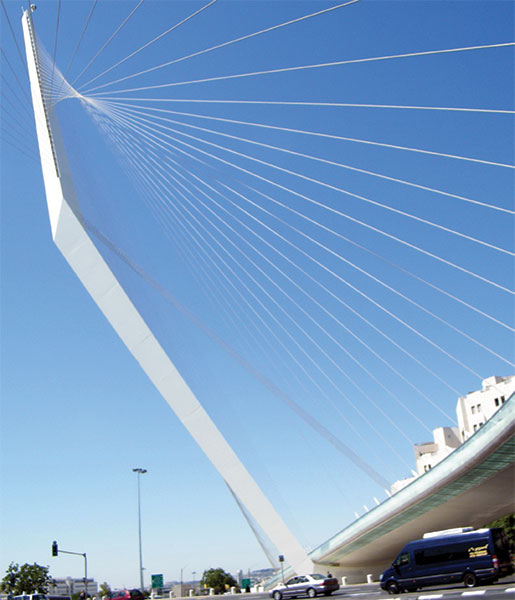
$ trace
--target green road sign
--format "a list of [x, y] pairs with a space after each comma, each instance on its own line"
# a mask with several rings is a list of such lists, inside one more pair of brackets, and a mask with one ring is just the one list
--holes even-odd
[[151, 584], [153, 589], [158, 588], [162, 588], [163, 586], [163, 574], [153, 574], [152, 576], [151, 574], [151, 579], [152, 583]]

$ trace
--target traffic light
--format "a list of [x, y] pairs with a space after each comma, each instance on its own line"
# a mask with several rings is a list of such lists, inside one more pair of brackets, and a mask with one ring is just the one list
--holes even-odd
[[56, 541], [53, 541], [52, 546], [52, 556], [58, 556], [58, 545]]

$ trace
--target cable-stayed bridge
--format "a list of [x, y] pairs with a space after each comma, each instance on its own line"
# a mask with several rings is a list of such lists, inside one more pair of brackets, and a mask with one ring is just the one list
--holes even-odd
[[[130, 52], [100, 63], [144, 7], [135, 3], [97, 50], [70, 75], [97, 8], [92, 4], [64, 70], [58, 69], [59, 31], [66, 4], [58, 3], [54, 42], [46, 54], [25, 14], [25, 41], [52, 232], [56, 243], [142, 367], [223, 476], [234, 495], [296, 569], [311, 568], [311, 562], [339, 564], [338, 550], [321, 547], [311, 552], [292, 535], [252, 476], [239, 458], [247, 440], [233, 432], [235, 412], [223, 412], [225, 400], [247, 396], [240, 413], [256, 428], [258, 445], [276, 444], [282, 455], [275, 474], [286, 489], [299, 481], [308, 513], [320, 510], [315, 472], [321, 460], [337, 471], [334, 494], [350, 509], [360, 487], [384, 493], [401, 463], [409, 471], [411, 443], [443, 420], [452, 423], [455, 398], [483, 377], [513, 369], [513, 265], [512, 204], [513, 150], [508, 143], [513, 104], [505, 77], [513, 58], [512, 41], [500, 39], [358, 55], [359, 45], [347, 47], [353, 16], [364, 28], [373, 14], [356, 2], [325, 4], [310, 12], [299, 2], [289, 15], [259, 5], [242, 34], [205, 44], [210, 12], [229, 9], [221, 3], [207, 3], [163, 26], [153, 38], [140, 30], [124, 46]], [[172, 57], [157, 46], [195, 23], [202, 33], [196, 47]], [[128, 183], [106, 150], [105, 139], [132, 178]], [[394, 513], [409, 510], [396, 505], [408, 490], [382, 504]], [[216, 52], [223, 53], [219, 74], [207, 73]], [[126, 69], [151, 49], [157, 52], [134, 70]], [[476, 90], [477, 76], [488, 73], [491, 82]], [[434, 86], [435, 80], [453, 76], [453, 84]], [[356, 543], [343, 532], [336, 544]], [[391, 101], [369, 100], [381, 90]], [[237, 55], [237, 62], [228, 61], [228, 50]], [[357, 67], [371, 69], [356, 77]]]

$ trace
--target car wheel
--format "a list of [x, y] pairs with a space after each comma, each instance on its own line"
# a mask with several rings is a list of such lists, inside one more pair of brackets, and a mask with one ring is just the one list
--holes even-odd
[[280, 591], [275, 591], [273, 594], [273, 596], [274, 600], [280, 600], [282, 599], [282, 595]]
[[475, 574], [471, 572], [464, 574], [463, 582], [466, 587], [470, 588], [475, 587], [477, 583], [477, 579]]
[[397, 594], [400, 592], [398, 584], [394, 581], [392, 581], [387, 584], [386, 588], [387, 592], [391, 595]]
[[317, 594], [316, 590], [312, 588], [310, 588], [307, 590], [307, 594], [309, 598], [315, 598]]

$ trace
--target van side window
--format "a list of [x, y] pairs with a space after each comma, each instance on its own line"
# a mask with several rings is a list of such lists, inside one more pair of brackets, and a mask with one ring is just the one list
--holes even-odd
[[488, 542], [486, 539], [474, 543], [473, 548], [469, 542], [464, 542], [426, 548], [415, 552], [415, 561], [417, 565], [430, 565], [460, 560], [466, 560], [488, 554]]

